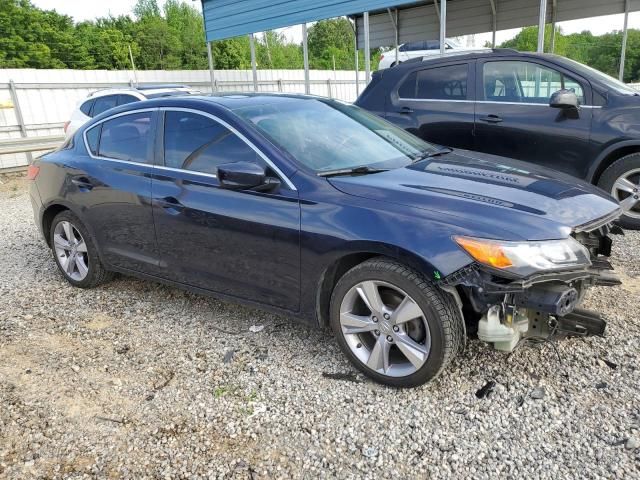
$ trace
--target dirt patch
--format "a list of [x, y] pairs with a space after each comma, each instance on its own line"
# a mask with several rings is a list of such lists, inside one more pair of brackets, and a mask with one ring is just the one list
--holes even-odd
[[25, 192], [27, 190], [28, 182], [23, 172], [18, 174], [4, 174], [0, 175], [0, 196], [5, 196], [11, 198], [18, 196]]
[[616, 272], [620, 278], [622, 282], [622, 287], [626, 290], [632, 293], [636, 294], [640, 294], [640, 277], [636, 277], [628, 276], [625, 272], [620, 269], [619, 268]]

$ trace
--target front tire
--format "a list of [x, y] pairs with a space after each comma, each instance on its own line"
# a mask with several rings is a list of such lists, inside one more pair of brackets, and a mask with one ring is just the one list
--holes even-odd
[[604, 171], [599, 180], [598, 185], [600, 188], [608, 192], [619, 201], [624, 213], [618, 222], [622, 227], [636, 230], [640, 229], [640, 153], [635, 153], [623, 157], [617, 160]]
[[446, 367], [460, 350], [464, 339], [464, 322], [454, 299], [415, 271], [393, 260], [379, 257], [367, 261], [351, 269], [338, 281], [331, 298], [331, 325], [341, 349], [354, 366], [375, 381], [394, 387], [416, 387], [433, 379]]
[[53, 220], [50, 232], [50, 243], [52, 252], [57, 265], [64, 278], [72, 285], [81, 288], [91, 288], [97, 286], [111, 278], [111, 273], [106, 270], [101, 262], [94, 242], [87, 229], [76, 215], [67, 210], [58, 214]]

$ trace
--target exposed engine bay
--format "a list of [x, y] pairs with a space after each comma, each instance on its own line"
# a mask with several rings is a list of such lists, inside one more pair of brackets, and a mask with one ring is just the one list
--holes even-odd
[[460, 299], [465, 320], [470, 328], [477, 329], [477, 338], [493, 345], [496, 350], [511, 352], [524, 340], [532, 337], [543, 341], [557, 335], [572, 336], [603, 335], [606, 328], [606, 321], [596, 312], [579, 308], [587, 289], [593, 286], [611, 286], [621, 284], [608, 260], [612, 246], [611, 234], [625, 234], [620, 228], [611, 223], [587, 230], [574, 231], [571, 236], [588, 251], [589, 261], [580, 268], [551, 271], [518, 278], [476, 262], [462, 271], [458, 271], [444, 279], [443, 288], [451, 293], [455, 292]]

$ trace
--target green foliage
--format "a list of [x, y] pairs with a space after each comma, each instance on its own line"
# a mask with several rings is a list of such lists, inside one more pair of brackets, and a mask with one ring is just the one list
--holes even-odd
[[[604, 72], [617, 78], [618, 74], [622, 41], [622, 32], [616, 31], [597, 36], [587, 31], [573, 34], [565, 35], [558, 29], [555, 36], [555, 42], [554, 53], [568, 57]], [[640, 80], [640, 30], [628, 29], [624, 82], [632, 82]], [[502, 43], [499, 47], [508, 48], [514, 48], [521, 51], [535, 51], [537, 47], [538, 27], [526, 27], [512, 39]], [[551, 37], [552, 33], [551, 26], [547, 25], [545, 29], [545, 52], [551, 51]]]

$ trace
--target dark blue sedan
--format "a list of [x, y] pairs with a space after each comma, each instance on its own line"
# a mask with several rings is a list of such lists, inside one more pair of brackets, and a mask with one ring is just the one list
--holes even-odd
[[567, 176], [504, 158], [434, 146], [353, 105], [307, 96], [257, 94], [168, 98], [133, 103], [105, 112], [80, 128], [60, 149], [36, 160], [29, 168], [30, 192], [36, 220], [64, 278], [79, 288], [95, 287], [118, 271], [292, 315], [321, 327], [331, 327], [342, 350], [354, 365], [375, 380], [394, 386], [417, 386], [437, 376], [463, 347], [469, 329], [499, 350], [510, 351], [528, 337], [546, 337], [561, 332], [573, 334], [602, 333], [605, 323], [597, 314], [576, 308], [589, 286], [616, 284], [609, 262], [611, 223], [621, 214], [617, 203], [597, 188]]

